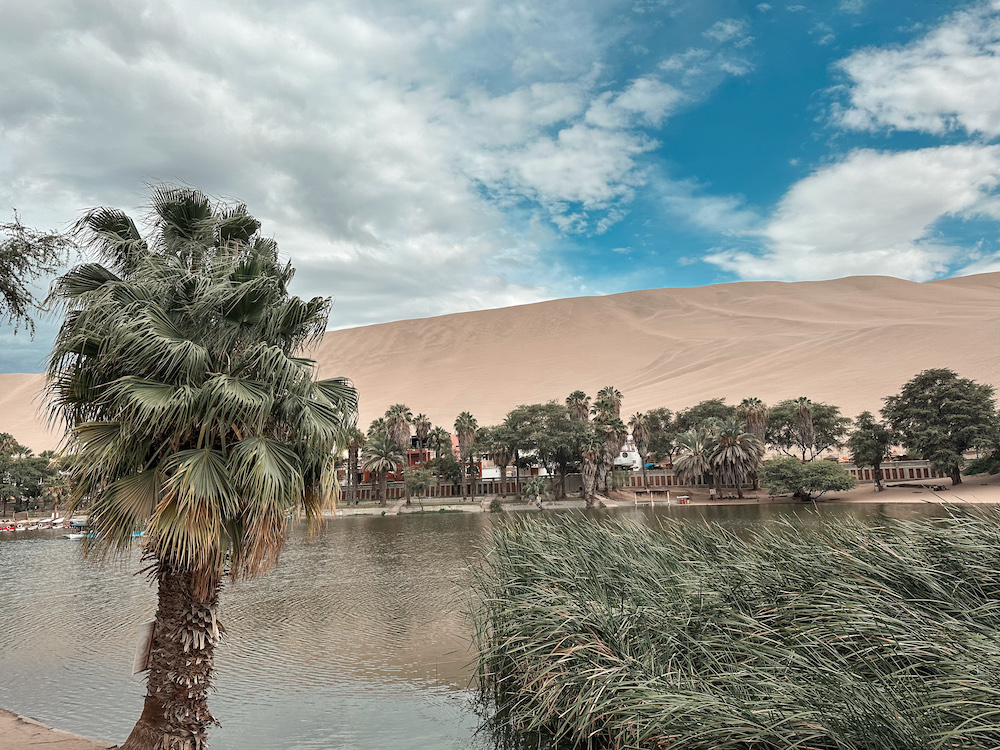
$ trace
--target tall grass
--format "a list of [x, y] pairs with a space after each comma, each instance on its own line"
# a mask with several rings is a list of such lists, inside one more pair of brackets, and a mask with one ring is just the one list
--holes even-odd
[[526, 519], [505, 523], [494, 530], [484, 562], [476, 569], [474, 618], [480, 695], [491, 709], [491, 726], [498, 736], [540, 736], [544, 745], [622, 748], [859, 749], [1000, 748], [1000, 513], [956, 513], [945, 519], [887, 520], [876, 526], [842, 519], [805, 528], [793, 522], [778, 522], [740, 534], [720, 526], [668, 521], [658, 531], [628, 523]]

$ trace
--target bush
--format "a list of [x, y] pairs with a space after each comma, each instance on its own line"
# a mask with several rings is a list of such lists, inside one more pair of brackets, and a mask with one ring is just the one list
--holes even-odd
[[962, 472], [962, 474], [968, 476], [985, 473], [992, 474], [1000, 473], [1000, 454], [980, 457], [970, 462]]
[[799, 524], [774, 524], [738, 534], [718, 526], [670, 520], [659, 531], [625, 523], [508, 520], [493, 530], [489, 550], [475, 571], [474, 633], [479, 695], [488, 710], [488, 726], [501, 735], [541, 734], [540, 746], [617, 747], [698, 750], [771, 750], [797, 748], [872, 750], [998, 747], [1000, 700], [1000, 513], [989, 511], [934, 520], [884, 520], [875, 528], [843, 520], [805, 529]]
[[504, 510], [502, 502], [499, 498], [493, 498], [489, 505], [489, 509], [491, 513], [501, 512]]
[[797, 459], [789, 457], [782, 457], [765, 461], [762, 466], [761, 481], [772, 495], [790, 493], [803, 500], [814, 500], [829, 491], [844, 491], [852, 489], [858, 481], [848, 472], [836, 463], [825, 461], [815, 461], [803, 463]]

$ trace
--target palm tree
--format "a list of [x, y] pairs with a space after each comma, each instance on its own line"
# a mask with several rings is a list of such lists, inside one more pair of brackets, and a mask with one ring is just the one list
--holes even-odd
[[597, 414], [600, 419], [619, 419], [621, 415], [621, 408], [623, 397], [620, 391], [612, 386], [606, 386], [598, 392], [594, 405]]
[[348, 499], [352, 502], [356, 502], [358, 497], [358, 479], [360, 454], [364, 447], [366, 439], [365, 435], [358, 427], [354, 427], [347, 431], [346, 436], [348, 455], [348, 483], [350, 495]]
[[[404, 473], [408, 470], [407, 452], [411, 444], [410, 426], [413, 419], [412, 411], [404, 404], [396, 404], [388, 408], [385, 414], [385, 420], [387, 431], [394, 441], [403, 457], [402, 465]], [[407, 506], [411, 504], [409, 486], [404, 482], [404, 495]]]
[[[437, 459], [447, 453], [452, 453], [452, 442], [451, 435], [443, 427], [435, 427], [430, 430], [427, 437], [427, 445], [434, 453]], [[436, 496], [440, 497], [441, 493], [440, 489], [441, 485], [441, 471], [435, 471], [436, 483]]]
[[625, 424], [618, 418], [610, 418], [597, 425], [599, 432], [603, 438], [604, 444], [600, 464], [599, 473], [602, 478], [605, 492], [609, 492], [609, 481], [614, 465], [614, 461], [620, 453], [628, 434]]
[[426, 447], [426, 441], [429, 433], [432, 427], [431, 421], [426, 414], [420, 413], [415, 416], [413, 420], [416, 436], [420, 450], [423, 451]]
[[813, 402], [806, 397], [799, 397], [796, 401], [796, 429], [803, 452], [803, 462], [805, 459], [806, 451], [815, 445], [815, 430], [812, 417]]
[[387, 482], [389, 472], [394, 471], [404, 460], [403, 455], [394, 439], [385, 432], [377, 432], [370, 436], [364, 449], [362, 464], [362, 469], [377, 476], [378, 484], [376, 499], [382, 507], [386, 505]]
[[[466, 472], [468, 476], [472, 477], [472, 456], [478, 427], [478, 423], [470, 412], [464, 411], [456, 418], [455, 429], [458, 438], [460, 457], [467, 467]], [[474, 481], [470, 486], [470, 494], [474, 495]]]
[[[744, 399], [736, 408], [736, 415], [746, 427], [746, 431], [754, 435], [763, 446], [765, 446], [769, 412], [767, 405], [758, 398], [752, 397]], [[759, 489], [759, 477], [755, 468], [750, 474], [754, 490]]]
[[565, 403], [575, 418], [582, 422], [588, 422], [589, 420], [591, 403], [590, 398], [586, 393], [581, 390], [576, 390], [568, 396]]
[[724, 482], [736, 487], [738, 497], [742, 498], [742, 483], [752, 473], [756, 473], [760, 466], [764, 451], [764, 445], [756, 436], [744, 430], [742, 423], [735, 419], [719, 421], [713, 434], [714, 444], [710, 450], [710, 460], [714, 475]]
[[632, 438], [640, 457], [643, 477], [643, 488], [648, 490], [648, 481], [646, 463], [646, 457], [648, 453], [649, 443], [651, 434], [649, 426], [649, 421], [645, 414], [638, 412], [630, 419], [629, 426], [632, 432]]
[[413, 420], [412, 412], [405, 404], [395, 404], [386, 411], [384, 419], [388, 432], [404, 455], [410, 446], [411, 438], [410, 427]]
[[220, 633], [216, 609], [224, 575], [243, 580], [264, 574], [278, 559], [288, 528], [287, 519], [301, 509], [313, 524], [336, 494], [335, 459], [356, 419], [357, 393], [346, 379], [315, 380], [315, 364], [299, 354], [320, 339], [327, 323], [330, 299], [301, 300], [287, 292], [294, 270], [280, 261], [276, 242], [260, 235], [260, 226], [243, 205], [220, 205], [191, 188], [162, 186], [152, 190], [151, 236], [143, 238], [132, 219], [117, 209], [99, 208], [87, 212], [74, 228], [93, 261], [79, 265], [55, 281], [50, 297], [67, 311], [48, 360], [48, 393], [51, 416], [66, 424], [68, 448], [80, 455], [73, 465], [71, 509], [87, 498], [92, 536], [85, 550], [128, 551], [138, 530], [144, 532], [143, 551], [157, 584], [159, 601], [149, 654], [145, 706], [123, 749], [204, 748], [212, 718], [207, 702], [214, 672], [214, 649]]
[[582, 467], [583, 493], [587, 508], [593, 508], [596, 504], [595, 494], [597, 486], [599, 466], [605, 442], [604, 437], [595, 430], [589, 430], [581, 442], [580, 448]]
[[677, 435], [675, 441], [678, 448], [678, 456], [674, 462], [674, 467], [679, 480], [685, 484], [693, 484], [702, 476], [713, 476], [711, 457], [711, 435], [707, 429], [695, 429]]

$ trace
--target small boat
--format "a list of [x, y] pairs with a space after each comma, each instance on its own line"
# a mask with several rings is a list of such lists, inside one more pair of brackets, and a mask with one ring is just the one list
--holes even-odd
[[63, 537], [72, 540], [79, 540], [84, 538], [88, 536], [88, 533], [70, 533], [68, 534], [64, 534]]

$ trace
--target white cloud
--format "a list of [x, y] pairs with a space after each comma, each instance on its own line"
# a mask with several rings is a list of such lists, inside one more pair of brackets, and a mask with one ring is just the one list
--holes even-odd
[[925, 36], [904, 46], [862, 49], [839, 63], [849, 80], [847, 106], [834, 112], [836, 119], [845, 127], [860, 130], [887, 128], [922, 131], [937, 134], [959, 129], [993, 138], [1000, 135], [1000, 26], [1000, 0], [993, 0], [954, 14]]
[[865, 150], [854, 151], [838, 163], [820, 169], [791, 187], [759, 234], [767, 249], [759, 255], [740, 250], [719, 250], [707, 255], [706, 260], [747, 279], [777, 278], [793, 280], [832, 278], [855, 274], [884, 274], [921, 281], [941, 276], [953, 263], [962, 259], [962, 250], [935, 236], [934, 223], [947, 217], [1000, 216], [994, 191], [1000, 183], [1000, 146], [958, 145], [894, 153]]
[[762, 13], [765, 13], [771, 10], [772, 6], [767, 3], [759, 3], [756, 7], [757, 10]]
[[[141, 214], [144, 180], [177, 180], [245, 201], [300, 269], [295, 286], [302, 293], [337, 294], [334, 326], [537, 300], [576, 290], [540, 280], [559, 276], [546, 252], [559, 231], [601, 233], [620, 220], [647, 177], [642, 158], [655, 144], [648, 132], [717, 82], [701, 76], [672, 83], [652, 60], [649, 71], [618, 81], [603, 66], [614, 40], [626, 37], [618, 3], [582, 3], [564, 0], [532, 5], [490, 0], [439, 0], [419, 6], [400, 0], [350, 0], [330, 5], [292, 0], [277, 11], [268, 2], [211, 0], [119, 4], [23, 3], [1, 0], [0, 67], [6, 83], [0, 89], [0, 204], [20, 207], [27, 223], [51, 227], [71, 220], [89, 205], [116, 205]], [[667, 12], [662, 3], [645, 1], [643, 10]]]
[[720, 20], [715, 23], [707, 30], [702, 34], [706, 37], [718, 42], [727, 42], [738, 38], [742, 38], [746, 36], [748, 25], [746, 21], [739, 19], [729, 18]]

